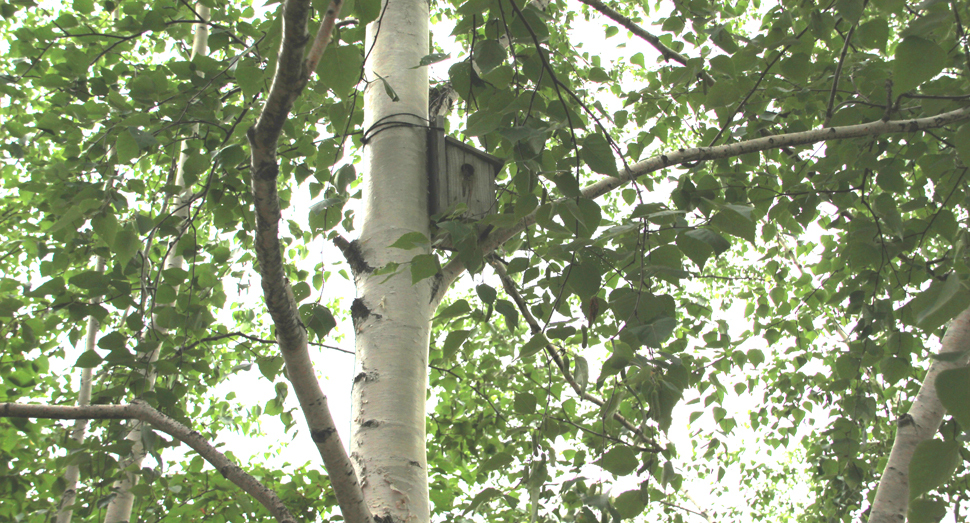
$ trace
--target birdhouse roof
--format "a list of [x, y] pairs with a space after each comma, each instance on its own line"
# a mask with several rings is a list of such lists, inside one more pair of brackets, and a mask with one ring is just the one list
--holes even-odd
[[495, 167], [496, 174], [501, 169], [504, 164], [504, 160], [480, 150], [473, 146], [456, 139], [449, 136], [445, 136], [446, 148], [451, 147], [455, 147], [484, 161]]

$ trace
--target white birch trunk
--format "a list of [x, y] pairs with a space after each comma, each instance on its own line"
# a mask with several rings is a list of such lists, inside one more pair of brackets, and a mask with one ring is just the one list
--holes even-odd
[[970, 358], [970, 308], [955, 318], [948, 327], [942, 341], [940, 354], [964, 353], [954, 361], [934, 360], [927, 372], [922, 385], [908, 413], [897, 422], [897, 432], [891, 453], [878, 487], [870, 512], [869, 523], [902, 523], [906, 521], [909, 496], [909, 469], [911, 460], [916, 448], [920, 443], [933, 437], [938, 431], [945, 412], [937, 394], [935, 384], [937, 376], [945, 370], [966, 367]]
[[[392, 262], [402, 264], [400, 272], [389, 279], [387, 275], [374, 275], [368, 268], [357, 273], [358, 296], [352, 309], [356, 333], [357, 369], [354, 377], [351, 451], [365, 498], [375, 518], [387, 523], [427, 523], [429, 519], [425, 417], [430, 320], [434, 307], [431, 301], [432, 278], [412, 285], [408, 263], [415, 255], [427, 253], [429, 249], [393, 250], [387, 247], [406, 233], [416, 231], [428, 235], [426, 148], [428, 100], [427, 67], [412, 69], [429, 52], [429, 8], [427, 0], [395, 0], [388, 3], [381, 19], [368, 26], [366, 47], [374, 46], [368, 62], [364, 128], [369, 139], [365, 149], [364, 204], [359, 250], [369, 268], [377, 268]], [[385, 78], [401, 100], [392, 102], [378, 76]], [[406, 123], [386, 127], [389, 121]]]
[[[73, 513], [73, 508], [77, 495], [77, 485], [80, 475], [80, 471], [77, 465], [71, 464], [66, 467], [64, 475], [65, 488], [60, 501], [56, 518], [56, 523], [70, 523]], [[82, 407], [90, 404], [93, 370], [89, 367], [83, 369], [79, 388], [77, 405]], [[93, 316], [89, 316], [87, 321], [84, 348], [85, 352], [94, 350], [100, 325], [97, 319]], [[79, 443], [83, 441], [88, 423], [88, 419], [77, 419], [69, 437]], [[96, 272], [104, 273], [105, 259], [99, 256], [96, 261]]]
[[[106, 507], [104, 523], [124, 523], [130, 521], [134, 502], [134, 495], [131, 489], [137, 485], [142, 462], [147, 453], [143, 445], [143, 421], [134, 421], [126, 438], [133, 443], [131, 454], [119, 464], [122, 469], [122, 478], [112, 485], [112, 498]], [[173, 199], [174, 211], [172, 215], [182, 220], [187, 220], [189, 215], [185, 201], [189, 191], [185, 186], [184, 173], [184, 166], [188, 158], [188, 144], [184, 141], [178, 161], [175, 184], [183, 190]], [[205, 54], [207, 50], [208, 26], [204, 24], [196, 24], [193, 45], [189, 60], [200, 54]], [[153, 390], [156, 376], [152, 368], [159, 356], [161, 345], [148, 356], [146, 364], [150, 367], [145, 376], [147, 390]], [[179, 268], [183, 267], [183, 257], [176, 253], [165, 260], [163, 269]], [[196, 4], [196, 11], [204, 20], [209, 20], [210, 9], [202, 4]], [[191, 134], [198, 134], [199, 125], [195, 124], [191, 126]], [[159, 329], [154, 324], [154, 318], [152, 328]]]

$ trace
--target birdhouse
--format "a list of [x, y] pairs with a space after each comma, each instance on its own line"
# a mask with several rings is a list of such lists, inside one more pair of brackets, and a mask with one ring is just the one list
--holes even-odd
[[444, 136], [444, 118], [439, 116], [434, 125], [429, 129], [428, 148], [429, 192], [429, 213], [433, 215], [455, 208], [459, 203], [464, 203], [468, 210], [462, 216], [470, 220], [479, 220], [488, 215], [496, 212], [497, 204], [495, 186], [495, 179], [504, 164], [503, 160], [453, 138]]

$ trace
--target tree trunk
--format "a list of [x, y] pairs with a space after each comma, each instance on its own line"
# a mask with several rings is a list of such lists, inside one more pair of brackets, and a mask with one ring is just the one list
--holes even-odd
[[[414, 232], [430, 235], [427, 205], [426, 142], [428, 102], [427, 67], [412, 69], [429, 51], [429, 7], [426, 0], [396, 0], [385, 5], [382, 17], [368, 26], [366, 49], [372, 49], [367, 68], [368, 85], [365, 96], [365, 137], [364, 207], [358, 248], [366, 265], [356, 273], [358, 296], [351, 309], [356, 332], [356, 367], [353, 390], [351, 452], [370, 511], [379, 522], [424, 523], [430, 521], [426, 453], [425, 409], [430, 318], [435, 306], [431, 301], [431, 278], [412, 285], [409, 263], [415, 255], [428, 253], [428, 247], [410, 250], [387, 248], [405, 233]], [[373, 270], [391, 263], [401, 264], [397, 275], [373, 274]], [[389, 97], [381, 78], [385, 80], [400, 99], [396, 103]]]
[[869, 523], [901, 523], [906, 521], [909, 496], [909, 470], [911, 459], [918, 444], [935, 436], [946, 412], [938, 397], [935, 384], [937, 376], [943, 371], [967, 366], [970, 356], [970, 308], [954, 318], [948, 327], [942, 341], [940, 354], [963, 353], [954, 361], [934, 360], [927, 372], [920, 390], [909, 411], [897, 421], [897, 432], [891, 453], [878, 487], [870, 512]]
[[[56, 523], [70, 523], [73, 513], [73, 508], [77, 495], [77, 485], [80, 475], [79, 467], [73, 463], [66, 467], [64, 475], [65, 488], [57, 511]], [[83, 369], [79, 388], [77, 405], [82, 407], [90, 404], [92, 385], [92, 369], [88, 367]], [[95, 346], [100, 324], [94, 316], [89, 316], [87, 321], [84, 351], [93, 351]], [[69, 437], [79, 443], [83, 441], [88, 423], [88, 419], [77, 419]], [[104, 273], [105, 259], [99, 256], [96, 259], [96, 272]]]
[[[106, 508], [104, 523], [119, 523], [131, 521], [131, 515], [135, 497], [131, 489], [137, 484], [142, 462], [147, 452], [143, 444], [143, 434], [144, 422], [134, 421], [126, 439], [133, 443], [131, 454], [119, 463], [123, 477], [112, 485], [112, 497]], [[184, 221], [188, 219], [189, 214], [185, 199], [189, 190], [185, 185], [183, 172], [188, 156], [188, 144], [183, 142], [177, 166], [175, 185], [181, 188], [181, 192], [172, 199], [174, 216]], [[207, 53], [208, 25], [196, 24], [193, 44], [190, 60], [197, 55]], [[156, 375], [152, 368], [159, 356], [161, 345], [148, 355], [146, 363], [148, 367], [145, 378], [147, 390], [153, 390]], [[183, 264], [183, 257], [176, 252], [164, 261], [164, 269], [181, 268]], [[209, 20], [210, 9], [198, 3], [195, 8], [202, 19]], [[191, 134], [198, 134], [199, 124], [193, 124], [191, 128]], [[158, 330], [153, 321], [152, 328]]]

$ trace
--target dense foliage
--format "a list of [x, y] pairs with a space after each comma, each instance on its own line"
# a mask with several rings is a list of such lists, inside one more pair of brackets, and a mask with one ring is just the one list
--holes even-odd
[[[719, 519], [849, 521], [867, 509], [895, 434], [895, 420], [907, 410], [946, 322], [970, 305], [967, 220], [970, 125], [780, 147], [653, 170], [596, 200], [580, 189], [655, 155], [826, 127], [930, 117], [963, 108], [970, 94], [969, 8], [964, 2], [883, 0], [598, 3], [554, 0], [544, 8], [514, 0], [435, 1], [435, 51], [420, 67], [450, 59], [434, 88], [459, 95], [450, 133], [502, 159], [496, 214], [476, 223], [438, 214], [436, 238], [403, 238], [393, 249], [428, 241], [451, 245], [386, 272], [409, 271], [415, 280], [431, 277], [454, 255], [475, 275], [438, 312], [429, 361], [434, 409], [429, 415], [429, 470], [435, 519], [595, 521], [638, 517], [682, 521], [708, 510]], [[74, 405], [79, 369], [95, 369], [94, 403], [123, 403], [136, 396], [212, 439], [224, 431], [258, 433], [259, 422], [276, 416], [295, 431], [302, 425], [283, 405], [287, 384], [269, 322], [253, 298], [253, 217], [246, 136], [272, 79], [281, 32], [277, 3], [260, 8], [229, 0], [203, 0], [212, 9], [208, 55], [188, 59], [196, 13], [187, 1], [0, 1], [4, 53], [0, 83], [0, 400]], [[320, 239], [353, 234], [358, 150], [366, 140], [360, 94], [365, 87], [393, 90], [394, 78], [364, 78], [364, 25], [382, 16], [377, 0], [348, 1], [331, 45], [285, 126], [280, 153], [288, 275], [312, 342], [332, 342], [336, 320], [348, 314], [327, 291], [325, 280], [339, 277], [341, 260], [319, 260]], [[74, 518], [98, 520], [121, 458], [130, 451], [123, 422], [97, 420], [82, 445], [71, 442], [61, 422], [2, 419], [0, 427], [0, 521], [46, 521], [57, 506], [65, 464], [80, 463], [83, 478]], [[267, 512], [167, 437], [149, 436], [146, 443], [157, 460], [145, 466], [136, 509], [142, 520], [264, 521]], [[913, 481], [916, 521], [936, 521], [968, 493], [961, 421], [948, 418], [935, 445], [925, 448]], [[334, 517], [335, 500], [321, 466], [280, 469], [273, 462], [243, 464], [307, 521]], [[210, 393], [219, 384], [250, 366], [275, 385], [276, 397], [252, 406]], [[534, 218], [534, 224], [492, 253], [482, 251], [480, 237]], [[175, 215], [176, 169], [185, 143], [188, 220]], [[684, 484], [719, 482], [734, 477], [696, 507], [685, 500]], [[77, 352], [89, 315], [101, 323], [96, 352]], [[741, 443], [782, 456], [776, 463], [749, 463]], [[671, 440], [671, 423], [692, 422], [691, 441]], [[809, 490], [802, 499], [788, 496], [793, 474]], [[183, 255], [185, 268], [161, 270], [164, 259]], [[731, 407], [738, 397], [754, 398], [750, 414]], [[638, 488], [610, 491], [613, 475]], [[152, 389], [139, 371], [150, 367], [158, 374]], [[953, 391], [950, 404], [966, 405], [970, 400]]]

